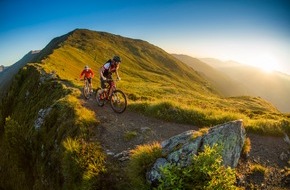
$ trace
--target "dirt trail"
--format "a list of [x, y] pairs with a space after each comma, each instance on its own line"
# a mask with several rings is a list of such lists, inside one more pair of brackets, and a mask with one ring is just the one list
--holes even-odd
[[[95, 101], [91, 99], [84, 102], [84, 105], [95, 112], [97, 117], [101, 123], [98, 127], [97, 137], [101, 142], [104, 149], [108, 150], [114, 153], [118, 153], [126, 150], [135, 148], [137, 145], [150, 143], [156, 141], [160, 142], [175, 135], [176, 135], [188, 130], [198, 130], [198, 128], [194, 126], [167, 122], [153, 118], [148, 117], [143, 115], [126, 110], [124, 113], [120, 114], [114, 112], [108, 103], [103, 107], [97, 106]], [[130, 140], [130, 136], [132, 137]]]

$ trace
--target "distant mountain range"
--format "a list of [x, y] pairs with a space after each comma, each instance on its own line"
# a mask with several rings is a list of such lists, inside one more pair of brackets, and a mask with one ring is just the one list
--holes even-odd
[[22, 58], [18, 61], [12, 65], [8, 67], [3, 67], [2, 73], [1, 71], [0, 74], [0, 98], [6, 93], [8, 89], [7, 89], [8, 87], [11, 83], [14, 76], [19, 70], [20, 69], [34, 58], [36, 54], [40, 52], [38, 51], [30, 51]]
[[186, 55], [182, 55], [172, 54], [177, 58], [182, 61], [196, 70], [211, 82], [223, 96], [240, 96], [244, 95], [253, 96], [257, 96], [261, 97], [266, 100], [271, 102], [282, 112], [290, 112], [290, 76], [286, 74], [278, 72], [267, 73], [258, 68], [245, 65], [239, 63], [234, 61], [221, 61], [217, 59], [209, 58], [197, 59]]

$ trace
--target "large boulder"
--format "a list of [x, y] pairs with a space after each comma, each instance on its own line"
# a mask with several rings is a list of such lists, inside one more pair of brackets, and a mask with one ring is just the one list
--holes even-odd
[[207, 145], [211, 147], [215, 144], [222, 145], [222, 152], [223, 164], [232, 168], [236, 168], [245, 141], [246, 135], [242, 120], [238, 120], [230, 122], [210, 128], [207, 133], [199, 136], [194, 137], [194, 133], [197, 132], [193, 130], [187, 131], [183, 133], [170, 138], [171, 139], [166, 140], [161, 143], [162, 151], [165, 158], [159, 158], [155, 163], [151, 169], [146, 175], [148, 180], [151, 184], [155, 184], [161, 177], [160, 167], [161, 167], [168, 163], [173, 164], [179, 165], [183, 167], [187, 167], [191, 162], [191, 158], [195, 155], [200, 151], [203, 151], [205, 146]]

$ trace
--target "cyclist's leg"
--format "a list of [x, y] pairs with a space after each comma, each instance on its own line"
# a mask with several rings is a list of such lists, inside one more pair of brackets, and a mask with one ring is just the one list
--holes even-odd
[[102, 79], [104, 78], [100, 77], [101, 91], [101, 93], [103, 93], [105, 88], [106, 88], [106, 81]]
[[100, 81], [101, 87], [102, 89], [106, 88], [106, 81], [102, 79], [104, 78], [100, 77]]
[[89, 89], [92, 94], [92, 78], [89, 78], [87, 79], [89, 84]]
[[[110, 86], [109, 91], [109, 98], [111, 96], [112, 92], [112, 86], [110, 84], [109, 88]], [[113, 79], [111, 74], [110, 76], [109, 74], [108, 79], [111, 80], [112, 80]], [[109, 81], [111, 82], [113, 81]]]

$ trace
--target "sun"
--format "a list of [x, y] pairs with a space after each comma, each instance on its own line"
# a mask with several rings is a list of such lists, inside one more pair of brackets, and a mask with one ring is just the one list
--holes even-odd
[[273, 73], [271, 72], [275, 71], [275, 67], [273, 63], [266, 63], [263, 65], [259, 67], [265, 72], [268, 73]]
[[255, 66], [256, 66], [263, 70], [263, 71], [267, 73], [271, 73], [276, 70], [278, 70], [278, 59], [274, 56], [270, 54], [260, 54], [259, 56], [255, 57], [254, 61], [253, 61]]

